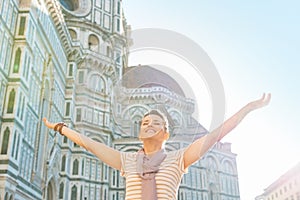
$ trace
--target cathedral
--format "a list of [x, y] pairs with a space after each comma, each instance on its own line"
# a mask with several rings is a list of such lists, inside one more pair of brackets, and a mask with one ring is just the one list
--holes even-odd
[[[129, 47], [134, 42], [130, 36], [132, 30], [126, 19], [121, 0], [1, 0], [0, 5], [0, 200], [115, 200], [123, 200], [125, 196], [125, 182], [118, 171], [109, 167], [89, 152], [52, 130], [47, 129], [42, 122], [42, 118], [46, 117], [53, 122], [64, 121], [71, 128], [95, 140], [121, 151], [136, 151], [142, 147], [137, 137], [141, 120], [144, 113], [152, 108], [161, 110], [168, 118], [171, 136], [166, 145], [166, 150], [170, 151], [185, 147], [196, 138], [207, 134], [207, 130], [193, 117], [195, 101], [187, 97], [179, 84], [168, 74], [148, 65], [128, 66]], [[232, 153], [230, 143], [219, 142], [200, 160], [189, 168], [189, 172], [183, 177], [178, 193], [178, 200], [240, 200], [236, 158], [236, 154]]]

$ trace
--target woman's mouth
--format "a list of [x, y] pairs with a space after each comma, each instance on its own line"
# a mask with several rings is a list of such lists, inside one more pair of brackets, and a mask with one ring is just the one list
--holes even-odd
[[146, 129], [146, 133], [147, 133], [151, 134], [157, 132], [155, 130], [151, 129], [147, 130]]

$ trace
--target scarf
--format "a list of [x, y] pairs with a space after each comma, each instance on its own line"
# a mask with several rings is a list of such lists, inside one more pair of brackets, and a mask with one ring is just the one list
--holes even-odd
[[137, 171], [139, 174], [142, 180], [142, 200], [157, 200], [157, 196], [156, 185], [155, 174], [159, 171], [159, 167], [162, 162], [166, 157], [166, 155], [163, 149], [157, 152], [150, 157], [149, 157], [144, 153], [144, 149], [142, 149], [138, 151], [137, 158]]

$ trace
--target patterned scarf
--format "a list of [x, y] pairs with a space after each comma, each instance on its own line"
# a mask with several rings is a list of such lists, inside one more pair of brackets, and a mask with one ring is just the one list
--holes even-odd
[[144, 153], [144, 149], [142, 149], [138, 151], [137, 158], [137, 171], [142, 179], [142, 200], [157, 200], [157, 196], [156, 185], [155, 174], [159, 171], [159, 167], [162, 162], [166, 157], [166, 154], [163, 149], [157, 152], [150, 157], [149, 157]]

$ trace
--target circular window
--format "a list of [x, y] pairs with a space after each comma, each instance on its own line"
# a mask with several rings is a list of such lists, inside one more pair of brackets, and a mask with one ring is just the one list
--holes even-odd
[[61, 5], [66, 9], [70, 11], [74, 11], [78, 9], [79, 6], [78, 1], [79, 0], [60, 0]]
[[60, 3], [65, 11], [68, 13], [78, 17], [83, 17], [89, 14], [91, 10], [91, 4], [92, 6], [91, 0], [59, 0]]

